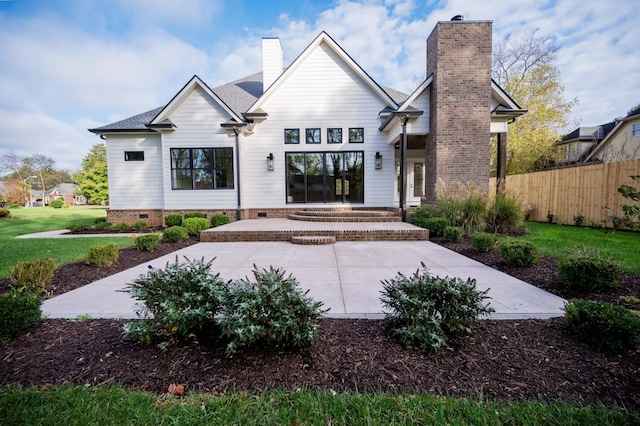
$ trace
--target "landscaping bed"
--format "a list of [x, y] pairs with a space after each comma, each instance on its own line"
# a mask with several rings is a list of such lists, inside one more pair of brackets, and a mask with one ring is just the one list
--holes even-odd
[[[194, 338], [163, 351], [153, 344], [148, 346], [122, 339], [123, 320], [88, 320], [84, 321], [46, 320], [0, 348], [0, 385], [17, 384], [59, 385], [63, 384], [96, 385], [111, 383], [134, 389], [163, 393], [171, 383], [184, 384], [186, 391], [223, 392], [275, 389], [295, 390], [301, 388], [359, 391], [426, 392], [440, 395], [471, 396], [478, 398], [563, 400], [591, 404], [601, 403], [640, 411], [640, 351], [624, 355], [605, 355], [579, 342], [568, 332], [564, 318], [547, 320], [516, 320], [482, 321], [473, 326], [475, 334], [454, 339], [451, 346], [435, 354], [403, 348], [385, 328], [385, 321], [369, 320], [326, 319], [321, 321], [319, 338], [311, 347], [298, 350], [282, 350], [270, 348], [254, 348], [231, 358], [224, 357], [225, 343], [201, 337], [198, 341]], [[196, 242], [192, 239], [180, 244], [161, 244], [159, 250], [149, 253], [128, 249], [122, 250], [118, 263], [109, 269], [89, 267], [80, 262], [60, 267], [47, 291], [58, 294]], [[471, 248], [468, 241], [453, 244], [435, 240], [440, 244], [566, 298], [581, 297], [566, 292], [556, 276], [556, 259], [542, 256], [537, 265], [525, 268], [508, 268], [502, 263], [498, 251], [480, 255]], [[618, 296], [640, 296], [640, 277], [623, 273], [622, 284], [616, 289], [592, 295], [588, 299], [618, 303]]]

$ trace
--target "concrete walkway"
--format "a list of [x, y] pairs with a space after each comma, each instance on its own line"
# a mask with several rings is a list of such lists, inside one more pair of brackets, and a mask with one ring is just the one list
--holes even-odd
[[413, 274], [423, 261], [434, 275], [476, 278], [478, 290], [489, 288], [490, 304], [496, 311], [491, 317], [499, 319], [544, 318], [562, 316], [563, 299], [428, 241], [386, 241], [382, 242], [339, 242], [334, 245], [307, 246], [281, 242], [253, 242], [199, 243], [45, 301], [42, 307], [44, 315], [53, 318], [74, 318], [80, 315], [89, 315], [94, 318], [108, 318], [112, 317], [135, 318], [135, 303], [123, 289], [138, 276], [147, 272], [149, 265], [157, 269], [184, 257], [209, 260], [215, 257], [212, 268], [226, 279], [250, 277], [253, 263], [259, 268], [281, 267], [297, 278], [302, 288], [308, 289], [311, 297], [324, 303], [324, 308], [331, 308], [326, 316], [342, 318], [382, 318], [384, 314], [379, 299], [382, 288], [381, 280], [393, 278], [398, 272]]

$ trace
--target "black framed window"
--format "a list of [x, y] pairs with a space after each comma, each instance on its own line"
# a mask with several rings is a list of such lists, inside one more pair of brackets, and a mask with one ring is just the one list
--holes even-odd
[[349, 128], [349, 143], [364, 143], [364, 128]]
[[342, 135], [342, 128], [328, 128], [327, 131], [327, 143], [335, 143], [340, 144], [343, 142]]
[[364, 203], [364, 154], [361, 150], [352, 152], [285, 152], [287, 184], [287, 203]]
[[172, 189], [233, 189], [234, 182], [233, 173], [233, 153], [232, 148], [173, 148], [170, 150], [171, 162], [171, 167]]
[[298, 129], [294, 129], [290, 128], [292, 129], [285, 129], [284, 132], [284, 143], [287, 144], [299, 144], [300, 142], [300, 130]]
[[144, 161], [144, 151], [125, 151], [124, 156], [125, 161]]
[[306, 143], [309, 144], [320, 144], [321, 142], [321, 129], [319, 128], [310, 128], [306, 129]]

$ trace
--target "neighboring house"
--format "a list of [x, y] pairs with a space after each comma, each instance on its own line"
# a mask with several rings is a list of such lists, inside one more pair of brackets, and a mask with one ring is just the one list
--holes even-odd
[[617, 122], [611, 122], [602, 125], [590, 127], [580, 127], [565, 136], [555, 144], [562, 157], [561, 165], [573, 164], [582, 162], [607, 135], [615, 126]]
[[636, 159], [640, 159], [640, 111], [636, 111], [635, 113], [617, 121], [614, 128], [603, 138], [585, 158], [584, 162], [591, 162], [600, 161], [606, 163], [623, 161]]
[[52, 201], [61, 197], [67, 205], [84, 205], [87, 201], [85, 197], [81, 195], [76, 194], [78, 188], [77, 185], [70, 183], [61, 183], [46, 191], [45, 193], [43, 201], [46, 206]]
[[110, 197], [109, 221], [132, 222], [144, 218], [152, 225], [161, 225], [166, 214], [191, 210], [227, 214], [232, 220], [282, 216], [305, 207], [329, 207], [400, 208], [404, 213], [408, 207], [436, 199], [436, 186], [444, 185], [452, 192], [459, 184], [469, 184], [488, 191], [489, 173], [489, 141], [494, 134], [506, 141], [507, 123], [525, 112], [491, 79], [492, 22], [488, 21], [439, 22], [427, 41], [427, 78], [410, 96], [379, 85], [324, 31], [285, 69], [280, 42], [276, 37], [263, 39], [263, 72], [211, 89], [196, 75], [165, 106], [91, 130], [106, 141]]

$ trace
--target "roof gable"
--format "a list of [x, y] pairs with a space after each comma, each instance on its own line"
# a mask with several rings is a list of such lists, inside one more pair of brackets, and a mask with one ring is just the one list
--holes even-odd
[[300, 66], [317, 49], [324, 43], [386, 104], [394, 109], [398, 106], [395, 100], [379, 85], [337, 44], [327, 33], [323, 31], [312, 42], [293, 62], [247, 111], [250, 114], [261, 108], [263, 105], [283, 84]]
[[149, 127], [153, 127], [165, 123], [169, 118], [170, 112], [176, 109], [186, 98], [192, 91], [198, 87], [202, 89], [211, 99], [222, 107], [229, 115], [231, 119], [239, 122], [243, 119], [237, 114], [216, 94], [195, 74], [191, 79], [172, 99], [149, 123]]

